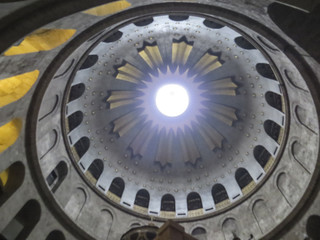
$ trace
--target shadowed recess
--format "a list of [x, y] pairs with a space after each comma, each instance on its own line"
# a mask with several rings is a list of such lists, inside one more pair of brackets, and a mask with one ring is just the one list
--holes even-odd
[[86, 69], [92, 67], [98, 60], [98, 56], [96, 55], [89, 55], [83, 63], [80, 68], [80, 70]]
[[118, 197], [121, 198], [125, 187], [125, 183], [124, 183], [123, 179], [122, 179], [118, 177], [119, 178], [115, 178], [112, 182], [110, 186], [109, 191]]
[[70, 132], [80, 125], [83, 120], [83, 113], [80, 111], [76, 111], [78, 112], [75, 112], [68, 117], [68, 122], [69, 130]]
[[257, 64], [256, 65], [256, 69], [259, 74], [264, 77], [267, 78], [271, 79], [276, 80], [276, 77], [270, 65], [265, 63], [259, 63]]
[[174, 212], [175, 210], [175, 201], [174, 197], [170, 194], [167, 194], [163, 196], [161, 200], [161, 211], [170, 211]]
[[40, 204], [35, 200], [29, 200], [19, 211], [15, 216], [7, 225], [2, 231], [0, 235], [0, 238], [5, 239], [26, 240], [29, 235], [36, 225], [39, 220], [41, 215], [41, 211]]
[[176, 15], [169, 15], [169, 19], [173, 20], [174, 21], [183, 21], [188, 19], [189, 17], [190, 16]]
[[69, 96], [69, 102], [70, 102], [82, 96], [85, 90], [85, 85], [83, 83], [79, 83], [81, 84], [73, 85], [71, 88]]
[[318, 215], [312, 215], [307, 219], [306, 229], [308, 236], [315, 240], [316, 238], [317, 240], [320, 235], [320, 216]]
[[115, 32], [104, 40], [102, 41], [106, 43], [114, 42], [118, 40], [122, 37], [123, 33], [119, 31], [118, 31], [116, 32]]
[[272, 92], [268, 91], [265, 95], [266, 100], [269, 105], [276, 109], [280, 111], [282, 111], [282, 98], [279, 94]]
[[88, 169], [88, 171], [95, 180], [95, 181], [99, 179], [104, 169], [104, 166], [103, 161], [99, 159], [95, 159], [91, 164]]
[[142, 189], [137, 192], [134, 204], [141, 207], [148, 208], [149, 206], [150, 196], [148, 191], [144, 189]]
[[46, 240], [65, 240], [65, 236], [64, 235], [61, 231], [57, 230], [55, 230], [51, 232], [50, 233], [47, 237]]
[[222, 184], [216, 184], [212, 187], [212, 191], [211, 191], [213, 199], [214, 199], [214, 203], [217, 204], [224, 201], [229, 199], [228, 195], [225, 188]]
[[139, 27], [146, 26], [152, 23], [153, 22], [153, 18], [148, 18], [141, 20], [134, 23], [134, 25], [138, 26]]
[[280, 133], [281, 128], [278, 124], [271, 120], [266, 120], [264, 123], [264, 128], [266, 132], [270, 137], [276, 141], [278, 141], [278, 140]]
[[244, 49], [250, 50], [252, 49], [256, 49], [248, 40], [241, 36], [237, 37], [234, 40], [236, 44], [240, 47]]
[[9, 200], [12, 195], [21, 185], [24, 179], [25, 173], [25, 168], [23, 164], [19, 162], [15, 162], [6, 169], [4, 171], [0, 172], [0, 206], [3, 204], [8, 200]]
[[218, 23], [208, 20], [204, 20], [203, 24], [207, 27], [209, 28], [216, 29], [220, 29], [224, 27], [224, 26]]
[[250, 175], [247, 170], [243, 168], [238, 168], [235, 174], [235, 176], [236, 180], [240, 188], [243, 189], [253, 181], [252, 177]]
[[81, 158], [88, 150], [90, 145], [90, 141], [88, 137], [83, 137], [77, 141], [74, 145], [74, 147], [76, 150], [80, 159], [81, 159]]
[[64, 161], [60, 161], [57, 165], [50, 173], [47, 177], [46, 180], [47, 183], [53, 193], [57, 190], [67, 175], [68, 171], [68, 169], [67, 165]]
[[268, 162], [271, 156], [271, 154], [262, 146], [260, 145], [255, 147], [253, 152], [254, 156], [257, 161], [261, 166], [262, 167], [264, 168]]
[[188, 211], [196, 210], [199, 209], [203, 208], [201, 198], [199, 194], [195, 192], [192, 192], [188, 194], [187, 199], [187, 205]]

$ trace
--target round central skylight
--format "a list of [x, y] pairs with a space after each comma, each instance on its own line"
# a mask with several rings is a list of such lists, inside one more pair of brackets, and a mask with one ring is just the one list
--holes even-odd
[[176, 117], [184, 113], [186, 110], [189, 104], [189, 97], [187, 92], [185, 88], [179, 85], [175, 84], [170, 84], [162, 86], [157, 92], [156, 95], [156, 105], [159, 111], [166, 116], [171, 117]]

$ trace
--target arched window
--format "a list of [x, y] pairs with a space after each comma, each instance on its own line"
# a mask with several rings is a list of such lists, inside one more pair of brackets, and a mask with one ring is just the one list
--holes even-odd
[[148, 208], [149, 206], [150, 196], [147, 190], [143, 189], [142, 189], [137, 192], [134, 204], [141, 207]]
[[242, 189], [247, 186], [247, 185], [253, 181], [252, 177], [250, 175], [247, 170], [243, 168], [240, 168], [236, 171], [235, 176], [236, 180], [240, 188]]
[[27, 238], [34, 228], [38, 222], [40, 218], [41, 212], [40, 204], [35, 200], [32, 199], [27, 202], [19, 211], [15, 216], [7, 225], [2, 231], [0, 234], [0, 238], [3, 239], [27, 239]]
[[64, 234], [60, 231], [59, 230], [55, 230], [51, 232], [50, 233], [47, 237], [46, 240], [65, 240]]
[[98, 180], [102, 173], [104, 169], [104, 165], [102, 160], [98, 159], [94, 160], [91, 164], [88, 169], [88, 172], [92, 173], [91, 174], [95, 180]]
[[119, 178], [115, 178], [112, 182], [110, 186], [109, 191], [114, 194], [120, 198], [121, 198], [124, 190], [125, 185], [124, 181], [121, 178], [117, 177]]
[[199, 209], [203, 208], [201, 198], [199, 194], [195, 192], [192, 192], [188, 194], [187, 199], [187, 203], [188, 211]]
[[259, 145], [255, 147], [253, 152], [254, 156], [257, 161], [261, 166], [262, 167], [264, 168], [269, 160], [271, 156], [271, 154], [265, 149], [266, 148], [260, 145]]
[[312, 215], [308, 218], [306, 226], [306, 231], [309, 237], [313, 239], [318, 239], [318, 238], [320, 235], [320, 216], [318, 215]]
[[70, 132], [80, 125], [83, 120], [83, 113], [81, 111], [77, 111], [73, 113], [69, 116], [68, 117], [68, 122], [69, 130]]
[[68, 169], [67, 165], [64, 161], [60, 161], [57, 165], [46, 178], [47, 183], [53, 193], [58, 189], [60, 185], [63, 181], [67, 175], [68, 171]]
[[84, 154], [88, 151], [90, 145], [90, 141], [88, 137], [83, 137], [77, 141], [74, 145], [74, 149], [75, 148], [80, 159], [81, 159]]
[[70, 90], [69, 97], [69, 102], [70, 102], [82, 96], [85, 90], [85, 85], [82, 83], [74, 85], [73, 85]]
[[89, 68], [96, 64], [96, 63], [98, 60], [98, 55], [89, 55], [85, 60], [81, 66], [80, 69], [81, 70]]
[[163, 196], [161, 202], [161, 211], [173, 211], [174, 213], [175, 209], [175, 201], [174, 197], [170, 194], [167, 194]]
[[280, 134], [281, 129], [280, 125], [275, 122], [271, 120], [266, 120], [264, 123], [264, 127], [265, 131], [270, 137], [276, 141], [278, 141]]
[[24, 165], [20, 162], [15, 162], [5, 170], [1, 172], [0, 173], [0, 206], [10, 199], [10, 198], [14, 193], [21, 185], [24, 179], [25, 173], [25, 169]]
[[196, 237], [199, 240], [207, 240], [206, 231], [205, 229], [201, 227], [199, 227], [195, 228], [192, 232], [191, 235]]
[[214, 200], [215, 204], [217, 204], [228, 199], [229, 199], [228, 195], [226, 191], [226, 190], [222, 184], [215, 184], [212, 188], [212, 196]]
[[268, 91], [265, 95], [265, 98], [268, 104], [272, 107], [280, 111], [282, 111], [282, 99], [280, 95], [276, 93]]

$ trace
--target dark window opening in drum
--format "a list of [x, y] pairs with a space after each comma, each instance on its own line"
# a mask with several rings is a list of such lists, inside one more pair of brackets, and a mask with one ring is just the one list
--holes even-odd
[[170, 194], [167, 194], [163, 196], [161, 202], [161, 211], [173, 211], [174, 213], [175, 209], [175, 201], [174, 197]]

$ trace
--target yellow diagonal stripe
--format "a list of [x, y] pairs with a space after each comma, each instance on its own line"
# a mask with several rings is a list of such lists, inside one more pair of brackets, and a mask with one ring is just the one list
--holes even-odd
[[0, 180], [2, 184], [2, 186], [5, 186], [8, 180], [9, 174], [9, 169], [8, 169], [4, 170], [4, 171], [0, 173]]
[[132, 4], [127, 1], [118, 1], [114, 2], [106, 4], [96, 7], [92, 8], [88, 10], [84, 11], [84, 13], [96, 16], [103, 16], [116, 13], [127, 8], [131, 6], [131, 5]]
[[13, 119], [13, 120], [6, 124], [0, 127], [0, 153], [4, 151], [14, 143], [17, 139], [20, 133], [20, 132], [22, 125], [22, 121], [19, 119]]
[[6, 56], [24, 54], [42, 51], [48, 51], [53, 49], [61, 45], [67, 41], [73, 36], [76, 31], [75, 29], [40, 29], [28, 35], [18, 46], [13, 46], [7, 50], [4, 54]]
[[18, 75], [8, 78], [0, 80], [0, 107], [1, 107], [17, 100], [24, 96], [29, 90], [33, 85], [37, 79], [39, 75], [39, 71], [38, 70], [34, 70], [34, 71]]

